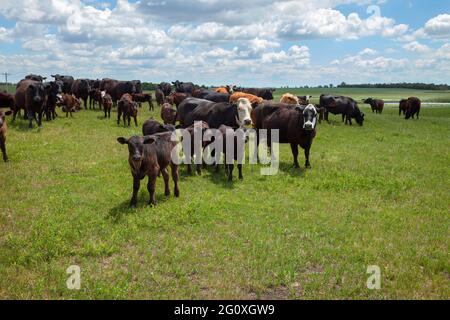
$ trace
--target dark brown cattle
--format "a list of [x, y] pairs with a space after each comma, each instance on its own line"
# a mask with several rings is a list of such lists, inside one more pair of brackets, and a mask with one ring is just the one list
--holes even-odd
[[161, 114], [160, 114], [164, 124], [170, 124], [175, 125], [177, 116], [177, 111], [173, 109], [172, 110], [172, 105], [168, 103], [164, 103], [161, 108]]
[[405, 119], [407, 120], [411, 118], [414, 119], [415, 114], [416, 115], [418, 120], [421, 108], [421, 101], [419, 98], [415, 97], [410, 97], [409, 99], [408, 97], [406, 104], [406, 108]]
[[182, 93], [174, 92], [167, 96], [166, 98], [166, 102], [172, 105], [175, 104], [176, 107], [178, 108], [178, 107], [185, 99], [189, 97], [186, 93]]
[[56, 74], [57, 75], [51, 75], [54, 79], [55, 77], [55, 81], [62, 81], [63, 83], [63, 87], [62, 89], [63, 93], [72, 93], [71, 90], [74, 81], [75, 81], [73, 77], [72, 76], [68, 76]]
[[154, 109], [153, 101], [152, 96], [151, 94], [141, 93], [134, 93], [136, 94], [132, 94], [133, 101], [140, 103], [138, 104], [148, 102], [149, 106], [149, 111], [153, 111]]
[[234, 90], [234, 92], [239, 91], [245, 93], [246, 93], [260, 97], [264, 99], [265, 100], [272, 100], [274, 99], [273, 94], [276, 90], [276, 89], [265, 88], [259, 89], [261, 88], [242, 88], [240, 89], [238, 88]]
[[8, 162], [8, 157], [6, 151], [6, 146], [7, 128], [8, 130], [7, 125], [5, 117], [11, 115], [12, 111], [11, 110], [4, 112], [0, 110], [0, 147], [2, 154], [2, 155], [4, 162]]
[[15, 106], [14, 96], [11, 94], [4, 92], [0, 92], [0, 108], [8, 108], [12, 110], [13, 110]]
[[48, 121], [56, 119], [57, 114], [56, 113], [56, 106], [58, 102], [62, 99], [62, 90], [63, 84], [60, 80], [53, 81], [44, 83], [44, 86], [46, 95], [46, 99], [44, 109], [46, 116], [46, 120]]
[[382, 114], [384, 108], [384, 104], [385, 104], [383, 100], [379, 99], [368, 98], [363, 100], [363, 103], [368, 104], [370, 105], [373, 113], [375, 112], [376, 113]]
[[87, 110], [88, 109], [88, 105], [87, 100], [88, 102], [90, 88], [89, 81], [88, 79], [76, 79], [73, 84], [71, 91], [74, 96], [82, 100], [84, 104], [84, 108]]
[[165, 82], [161, 82], [161, 83], [157, 85], [157, 89], [161, 90], [163, 92], [164, 96], [169, 96], [172, 90], [172, 85], [169, 83]]
[[131, 118], [134, 118], [135, 125], [138, 126], [137, 117], [138, 110], [138, 106], [136, 102], [134, 102], [131, 95], [129, 94], [124, 94], [118, 103], [118, 115], [117, 124], [120, 125], [120, 119], [123, 114], [123, 117], [124, 125], [126, 125], [126, 120], [128, 120], [128, 126], [130, 126], [131, 120]]
[[306, 158], [305, 167], [310, 169], [310, 162], [309, 158], [311, 145], [316, 134], [317, 111], [313, 105], [303, 106], [295, 106], [287, 104], [265, 102], [253, 110], [252, 115], [253, 122], [256, 129], [267, 129], [267, 143], [269, 148], [271, 148], [271, 134], [270, 130], [275, 129], [279, 129], [279, 143], [290, 143], [294, 161], [294, 166], [298, 169], [298, 145], [304, 149]]
[[113, 102], [118, 100], [114, 100], [115, 94], [115, 89], [119, 81], [114, 79], [107, 78], [103, 78], [105, 79], [102, 79], [100, 85], [100, 89], [101, 91], [105, 91], [107, 93], [112, 97], [113, 101]]
[[407, 99], [402, 99], [399, 103], [399, 116], [403, 113], [404, 116], [406, 114], [407, 106]]
[[44, 85], [42, 82], [31, 80], [22, 80], [18, 85], [15, 96], [15, 103], [16, 105], [14, 110], [13, 121], [15, 120], [17, 114], [21, 109], [25, 110], [25, 114], [28, 118], [29, 122], [29, 128], [32, 128], [32, 123], [33, 119], [37, 122], [40, 127], [42, 124], [42, 115], [44, 111], [45, 101], [46, 103], [46, 97]]
[[[187, 166], [187, 172], [190, 176], [192, 173], [192, 160], [195, 154], [195, 139], [202, 139], [198, 143], [202, 150], [211, 142], [209, 141], [203, 141], [203, 136], [205, 132], [209, 127], [207, 123], [203, 121], [196, 121], [195, 123], [184, 130], [189, 133], [190, 141], [190, 153], [186, 155], [188, 163]], [[196, 172], [201, 175], [202, 164], [197, 162], [196, 167]], [[186, 152], [188, 145], [185, 145], [186, 141], [183, 140], [183, 148]]]
[[178, 166], [172, 159], [172, 149], [176, 146], [176, 142], [171, 141], [172, 132], [168, 132], [142, 137], [138, 136], [134, 136], [128, 139], [121, 137], [117, 139], [120, 144], [125, 144], [128, 146], [129, 156], [128, 160], [133, 178], [133, 194], [130, 203], [130, 207], [136, 207], [137, 203], [137, 197], [140, 186], [140, 181], [148, 175], [147, 189], [150, 195], [149, 205], [156, 205], [155, 191], [156, 185], [156, 180], [160, 172], [163, 176], [165, 185], [165, 195], [170, 196], [168, 165], [171, 167], [171, 172], [174, 185], [174, 193], [175, 197], [179, 197], [178, 177], [179, 179]]
[[38, 75], [32, 74], [30, 74], [25, 77], [26, 80], [32, 80], [40, 82], [42, 82], [46, 80], [46, 77], [45, 77]]
[[108, 93], [104, 93], [103, 98], [102, 96], [102, 101], [101, 106], [102, 104], [105, 115], [105, 119], [107, 116], [109, 119], [111, 115], [111, 111], [113, 104], [113, 102], [111, 97]]
[[[246, 140], [246, 134], [244, 130], [240, 128], [236, 130], [228, 126], [222, 125], [218, 128], [222, 135], [218, 138], [220, 139], [223, 147], [224, 163], [225, 171], [227, 175], [228, 182], [232, 182], [233, 178], [234, 161], [237, 161], [237, 165], [239, 174], [239, 179], [242, 180], [243, 176], [242, 172], [244, 157], [243, 159]], [[228, 150], [227, 143], [233, 143], [233, 150]], [[216, 171], [219, 167], [216, 162]]]
[[99, 90], [101, 89], [91, 89], [89, 92], [89, 108], [95, 110], [96, 104], [98, 104], [100, 109], [102, 108], [102, 92]]
[[156, 89], [155, 94], [156, 101], [158, 106], [162, 106], [160, 105], [164, 104], [165, 100], [165, 96], [162, 90], [158, 89]]
[[149, 119], [144, 122], [144, 123], [142, 127], [142, 131], [144, 136], [151, 135], [158, 133], [167, 132], [171, 132], [175, 131], [175, 126], [173, 125], [168, 125], [164, 124], [164, 125], [157, 121], [153, 119]]
[[58, 105], [62, 107], [62, 111], [66, 113], [66, 117], [70, 116], [73, 117], [72, 113], [77, 111], [81, 109], [81, 100], [75, 97], [74, 95], [70, 94], [64, 94], [63, 93], [61, 102]]

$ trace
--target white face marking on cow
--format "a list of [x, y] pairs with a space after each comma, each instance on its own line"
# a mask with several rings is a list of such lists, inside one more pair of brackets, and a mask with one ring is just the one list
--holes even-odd
[[104, 95], [105, 97], [106, 91], [101, 91], [101, 96], [103, 99]]
[[238, 119], [241, 125], [243, 126], [252, 124], [252, 121], [250, 116], [252, 109], [252, 107], [250, 101], [246, 98], [239, 98], [237, 102]]
[[307, 106], [306, 106], [303, 112], [303, 115], [305, 115], [309, 112], [313, 112], [314, 114], [314, 116], [312, 120], [309, 120], [304, 123], [303, 128], [307, 130], [312, 130], [315, 128], [317, 120], [317, 111], [314, 105], [310, 104]]

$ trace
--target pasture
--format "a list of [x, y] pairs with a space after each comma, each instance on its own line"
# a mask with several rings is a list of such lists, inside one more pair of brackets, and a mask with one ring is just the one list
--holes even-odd
[[[117, 143], [116, 137], [140, 134], [143, 121], [152, 116], [159, 120], [159, 108], [150, 113], [146, 104], [138, 113], [139, 127], [116, 126], [116, 111], [106, 120], [101, 111], [82, 111], [67, 119], [59, 109], [56, 121], [42, 123], [44, 127], [28, 130], [26, 121], [18, 118], [13, 124], [8, 117], [9, 133], [7, 145], [10, 163], [0, 163], [0, 298], [51, 299], [287, 299], [446, 299], [450, 297], [449, 231], [450, 207], [450, 107], [423, 107], [420, 120], [406, 121], [398, 115], [398, 108], [388, 106], [382, 115], [372, 114], [368, 106], [360, 104], [366, 115], [364, 126], [344, 126], [339, 117], [330, 115], [331, 124], [321, 123], [311, 151], [311, 170], [292, 168], [292, 157], [289, 144], [280, 147], [280, 170], [276, 176], [260, 176], [260, 166], [244, 165], [244, 180], [227, 183], [223, 169], [218, 175], [211, 169], [204, 170], [202, 176], [187, 176], [185, 167], [181, 167], [180, 198], [165, 198], [162, 177], [157, 182], [157, 207], [147, 207], [148, 192], [142, 183], [137, 209], [128, 209], [132, 188], [127, 148]], [[275, 100], [286, 91], [301, 94], [313, 94], [316, 103], [321, 91], [349, 95], [359, 101], [370, 96], [396, 100], [415, 95], [425, 101], [450, 102], [450, 92], [426, 92], [405, 90], [331, 89], [277, 90]], [[381, 270], [381, 290], [369, 290], [366, 286], [368, 265], [378, 265]], [[68, 290], [66, 270], [71, 264], [81, 267], [81, 290]], [[304, 164], [302, 151], [298, 160]]]

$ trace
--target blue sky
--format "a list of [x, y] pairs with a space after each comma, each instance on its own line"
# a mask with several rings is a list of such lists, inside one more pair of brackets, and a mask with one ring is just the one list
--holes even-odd
[[56, 73], [92, 78], [112, 77], [120, 79], [138, 79], [155, 82], [179, 79], [210, 85], [235, 84], [250, 86], [284, 86], [371, 82], [423, 82], [450, 83], [450, 0], [316, 0], [230, 0], [225, 2], [217, 0], [119, 0], [115, 1], [73, 0], [3, 0], [0, 9], [0, 72], [10, 72], [12, 81], [16, 81], [29, 73], [48, 75]]

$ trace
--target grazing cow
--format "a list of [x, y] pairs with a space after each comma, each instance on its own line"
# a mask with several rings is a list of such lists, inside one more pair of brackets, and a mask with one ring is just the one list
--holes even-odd
[[181, 103], [183, 101], [190, 96], [184, 93], [173, 92], [173, 93], [166, 97], [166, 102], [172, 105], [175, 104], [176, 107], [178, 108], [178, 107]]
[[[223, 125], [222, 124], [219, 128], [221, 135], [219, 138], [221, 141], [223, 147], [224, 161], [225, 173], [226, 171], [228, 182], [232, 182], [233, 179], [234, 161], [237, 161], [238, 172], [239, 174], [239, 179], [243, 180], [242, 168], [243, 158], [245, 147], [246, 140], [247, 136], [244, 130], [240, 128], [235, 131], [233, 128]], [[233, 150], [227, 150], [227, 143], [233, 143]], [[230, 151], [234, 154], [230, 155], [226, 151]], [[216, 170], [218, 170], [218, 164], [216, 164]]]
[[155, 98], [158, 106], [162, 106], [160, 105], [164, 104], [165, 100], [165, 96], [162, 90], [158, 89], [156, 89], [155, 94]]
[[379, 99], [367, 98], [369, 99], [363, 99], [363, 103], [365, 104], [369, 104], [371, 107], [373, 113], [382, 114], [384, 108], [384, 104], [385, 104], [383, 100]]
[[279, 143], [290, 143], [294, 161], [294, 167], [298, 168], [298, 145], [304, 149], [305, 157], [305, 167], [310, 169], [310, 150], [313, 140], [316, 135], [317, 111], [315, 107], [311, 104], [307, 106], [295, 106], [287, 104], [275, 103], [264, 103], [253, 110], [252, 114], [252, 118], [256, 129], [268, 129], [267, 137], [268, 137], [267, 143], [269, 148], [271, 148], [271, 135], [270, 130], [275, 129], [279, 129]]
[[132, 94], [133, 101], [140, 103], [138, 104], [148, 102], [149, 106], [149, 111], [153, 111], [154, 109], [153, 101], [152, 96], [151, 94], [141, 93], [134, 93], [136, 94]]
[[191, 95], [192, 95], [193, 92], [195, 87], [193, 83], [191, 82], [181, 82], [177, 80], [174, 82], [171, 83], [175, 86], [175, 88], [176, 92], [185, 93]]
[[71, 91], [73, 95], [82, 100], [84, 104], [84, 107], [87, 111], [88, 107], [88, 101], [90, 88], [89, 81], [88, 79], [76, 79], [73, 84]]
[[345, 120], [345, 124], [350, 123], [348, 124], [352, 125], [352, 118], [355, 118], [356, 122], [362, 127], [364, 120], [364, 113], [361, 112], [357, 105], [356, 101], [351, 98], [342, 96], [322, 95], [320, 97], [320, 107], [325, 108], [325, 120], [329, 123], [328, 117], [329, 113], [335, 114], [342, 114], [342, 121]]
[[113, 102], [111, 96], [104, 91], [101, 92], [102, 97], [102, 101], [101, 106], [102, 104], [105, 115], [105, 119], [107, 116], [109, 119], [111, 115], [111, 111], [113, 104]]
[[75, 80], [72, 76], [66, 76], [57, 74], [55, 75], [51, 75], [54, 79], [55, 77], [55, 81], [62, 81], [63, 83], [63, 85], [62, 92], [66, 94], [72, 93], [71, 88], [72, 90], [72, 86]]
[[160, 114], [164, 124], [168, 124], [175, 125], [177, 117], [177, 110], [172, 109], [172, 105], [168, 103], [164, 103], [161, 108], [161, 112]]
[[32, 80], [43, 83], [47, 78], [42, 76], [33, 74], [30, 74], [25, 77], [26, 80]]
[[58, 105], [62, 107], [62, 111], [66, 113], [66, 119], [69, 115], [73, 117], [72, 113], [76, 112], [81, 109], [81, 100], [77, 98], [72, 94], [63, 94], [62, 97], [61, 101]]
[[92, 107], [95, 111], [95, 107], [97, 103], [98, 104], [100, 109], [102, 108], [102, 91], [99, 91], [101, 90], [97, 88], [95, 89], [91, 89], [89, 92], [89, 108], [92, 109]]
[[240, 90], [241, 92], [251, 94], [262, 98], [265, 100], [272, 100], [274, 99], [273, 94], [276, 90], [277, 89], [271, 89], [265, 88], [261, 89], [257, 88], [244, 88]]
[[14, 96], [5, 92], [0, 92], [0, 108], [10, 108], [8, 109], [14, 110], [15, 106]]
[[240, 99], [233, 104], [227, 103], [217, 103], [203, 99], [193, 98], [188, 98], [181, 103], [178, 109], [177, 118], [183, 128], [189, 127], [196, 121], [204, 121], [212, 128], [218, 129], [223, 124], [235, 128], [252, 124], [250, 114], [252, 107], [249, 100], [244, 98]]
[[310, 104], [310, 99], [313, 97], [309, 95], [305, 95], [307, 96], [297, 96], [300, 105], [306, 105]]
[[130, 207], [136, 207], [137, 203], [137, 197], [140, 186], [140, 181], [148, 175], [147, 189], [150, 195], [149, 205], [156, 205], [155, 190], [157, 177], [161, 171], [163, 176], [165, 185], [165, 195], [170, 196], [169, 179], [167, 168], [170, 165], [172, 177], [174, 184], [174, 193], [175, 197], [179, 197], [178, 177], [179, 179], [178, 166], [172, 159], [172, 151], [177, 142], [171, 141], [172, 132], [166, 132], [144, 137], [134, 136], [128, 139], [120, 137], [116, 140], [121, 144], [127, 144], [129, 153], [129, 163], [133, 179], [133, 194], [130, 203]]
[[129, 94], [124, 94], [118, 103], [118, 117], [117, 124], [120, 125], [120, 119], [123, 114], [123, 117], [124, 125], [126, 125], [126, 120], [128, 120], [128, 126], [130, 126], [131, 118], [132, 116], [134, 119], [135, 125], [138, 126], [137, 117], [138, 110], [138, 106], [136, 102], [134, 102], [131, 95]]
[[407, 99], [406, 106], [406, 110], [405, 119], [407, 120], [411, 118], [414, 119], [415, 114], [416, 115], [418, 120], [419, 118], [419, 117], [421, 106], [421, 101], [419, 98], [415, 97], [411, 97]]
[[172, 90], [172, 85], [169, 83], [165, 82], [161, 82], [158, 86], [157, 84], [157, 89], [161, 90], [165, 97], [171, 94]]
[[52, 81], [44, 84], [46, 95], [46, 99], [44, 107], [44, 111], [46, 115], [46, 120], [48, 121], [56, 119], [57, 114], [56, 113], [56, 107], [57, 103], [61, 101], [62, 97], [62, 92], [63, 82], [56, 80], [58, 81]]
[[22, 80], [18, 86], [16, 90], [15, 96], [15, 100], [16, 106], [14, 111], [13, 120], [14, 121], [18, 112], [22, 109], [24, 109], [29, 121], [29, 128], [32, 128], [32, 123], [33, 119], [37, 122], [39, 127], [42, 125], [42, 114], [43, 114], [46, 96], [44, 85], [42, 82], [31, 80]]
[[280, 103], [290, 104], [295, 105], [299, 105], [299, 99], [298, 97], [294, 95], [289, 93], [284, 93], [280, 100]]
[[236, 92], [230, 96], [230, 103], [234, 103], [235, 102], [241, 98], [245, 98], [249, 100], [253, 107], [255, 107], [262, 103], [264, 99], [255, 95], [250, 94], [241, 92]]
[[5, 117], [11, 115], [13, 111], [9, 110], [5, 112], [4, 112], [0, 110], [0, 147], [2, 154], [2, 155], [4, 162], [8, 162], [8, 157], [6, 151], [6, 145], [7, 129], [7, 125]]
[[407, 99], [402, 99], [399, 103], [399, 117], [403, 112], [403, 115], [406, 115], [407, 105]]
[[157, 121], [153, 119], [149, 119], [144, 122], [144, 123], [142, 127], [142, 131], [144, 136], [152, 135], [158, 133], [167, 132], [171, 132], [175, 131], [175, 126], [170, 124], [164, 124], [164, 125]]
[[206, 95], [201, 99], [203, 99], [219, 103], [220, 102], [229, 102], [230, 98], [231, 95], [228, 93], [223, 93], [213, 92]]

